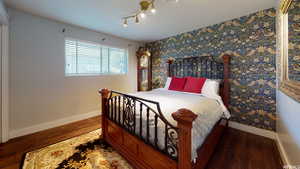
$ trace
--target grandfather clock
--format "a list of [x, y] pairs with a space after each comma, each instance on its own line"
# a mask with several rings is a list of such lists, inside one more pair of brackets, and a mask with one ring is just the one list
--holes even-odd
[[148, 49], [144, 47], [140, 47], [136, 54], [137, 56], [137, 83], [138, 91], [148, 91], [152, 89], [152, 69], [151, 54]]

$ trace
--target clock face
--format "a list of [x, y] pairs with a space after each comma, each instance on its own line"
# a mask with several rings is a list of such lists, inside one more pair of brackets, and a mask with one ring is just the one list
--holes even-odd
[[148, 67], [148, 59], [147, 55], [143, 55], [141, 58], [140, 62], [140, 66], [143, 67]]

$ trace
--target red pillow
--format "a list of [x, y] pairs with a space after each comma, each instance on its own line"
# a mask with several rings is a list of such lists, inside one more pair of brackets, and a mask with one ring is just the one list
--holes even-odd
[[186, 78], [181, 78], [173, 77], [170, 84], [169, 89], [170, 90], [182, 91], [184, 88], [186, 82]]
[[185, 92], [200, 93], [202, 92], [202, 89], [204, 84], [206, 80], [206, 78], [201, 78], [187, 77], [187, 80], [183, 90]]

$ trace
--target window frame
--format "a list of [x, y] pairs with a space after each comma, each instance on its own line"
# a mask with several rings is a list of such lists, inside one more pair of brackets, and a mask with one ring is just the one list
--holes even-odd
[[[77, 77], [86, 76], [90, 77], [97, 76], [119, 76], [128, 75], [129, 53], [129, 52], [128, 48], [124, 48], [108, 45], [104, 45], [98, 42], [91, 41], [85, 40], [69, 37], [65, 37], [64, 40], [64, 73], [65, 77]], [[76, 72], [78, 71], [78, 62], [77, 43], [78, 41], [84, 43], [88, 43], [96, 45], [99, 45], [101, 48], [101, 52], [100, 50], [101, 55], [100, 62], [100, 70], [101, 72], [99, 73], [67, 73], [67, 69], [66, 65], [67, 63], [66, 50], [66, 42], [67, 40], [74, 41], [76, 41]], [[110, 73], [110, 50], [112, 48], [124, 50], [125, 54], [125, 63], [124, 61], [125, 66], [124, 73]], [[103, 47], [104, 47], [108, 48], [108, 73], [100, 73], [104, 70], [102, 68], [102, 57]]]

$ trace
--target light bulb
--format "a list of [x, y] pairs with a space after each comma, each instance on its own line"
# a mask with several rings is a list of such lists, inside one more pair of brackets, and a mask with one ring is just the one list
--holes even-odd
[[123, 25], [123, 27], [128, 27], [128, 24], [127, 19], [125, 19]]
[[154, 6], [154, 3], [152, 3], [151, 6], [151, 11], [150, 9], [151, 13], [155, 14], [156, 12], [156, 10]]
[[139, 24], [139, 20], [138, 16], [136, 16], [135, 21], [138, 25]]
[[152, 8], [151, 11], [151, 13], [155, 14], [156, 13], [156, 9], [154, 8]]
[[146, 16], [147, 15], [143, 12], [140, 13], [141, 18], [145, 18]]

